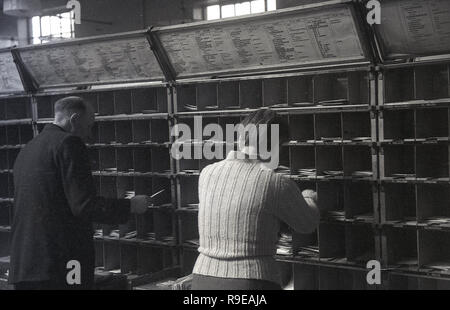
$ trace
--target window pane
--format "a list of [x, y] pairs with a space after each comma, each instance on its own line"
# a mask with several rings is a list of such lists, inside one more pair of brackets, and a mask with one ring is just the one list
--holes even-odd
[[41, 33], [40, 32], [40, 17], [38, 16], [36, 16], [32, 18], [32, 36], [33, 38], [37, 38], [40, 37]]
[[61, 32], [61, 27], [60, 18], [56, 16], [51, 16], [50, 20], [51, 26], [51, 35], [55, 37], [59, 37]]
[[68, 18], [62, 18], [61, 21], [61, 32], [64, 33], [70, 33], [71, 31], [71, 23], [70, 14]]
[[212, 6], [208, 6], [207, 9], [207, 20], [219, 19], [220, 17], [220, 5], [214, 5]]
[[49, 36], [51, 33], [50, 20], [50, 16], [43, 16], [41, 19], [41, 25], [42, 31], [41, 35], [44, 36]]
[[252, 13], [260, 13], [264, 12], [265, 8], [264, 7], [264, 0], [255, 0], [251, 2], [251, 7]]
[[255, 1], [251, 1], [251, 13], [260, 13], [265, 11], [265, 5], [264, 0], [253, 0]]
[[267, 0], [267, 11], [277, 10], [276, 9], [276, 0]]
[[71, 20], [71, 25], [72, 37], [75, 37], [75, 15], [74, 11], [72, 11], [70, 12]]
[[224, 5], [221, 7], [222, 13], [222, 18], [234, 17], [235, 15], [235, 5], [233, 4], [229, 5]]
[[69, 12], [64, 13], [60, 14], [63, 19], [70, 19], [71, 17], [71, 13]]
[[236, 4], [236, 16], [246, 15], [251, 13], [250, 8], [250, 2], [242, 2], [244, 3], [240, 3]]

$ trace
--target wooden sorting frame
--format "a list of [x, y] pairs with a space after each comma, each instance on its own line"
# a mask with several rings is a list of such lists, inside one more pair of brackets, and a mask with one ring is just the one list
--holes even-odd
[[[304, 260], [314, 264], [328, 264], [337, 268], [342, 268], [363, 266], [363, 254], [372, 259], [381, 259], [379, 232], [376, 227], [379, 221], [378, 182], [377, 114], [375, 109], [376, 79], [371, 70], [364, 66], [347, 70], [341, 69], [296, 73], [262, 75], [246, 77], [215, 79], [201, 79], [177, 82], [174, 86], [174, 110], [175, 124], [186, 124], [194, 133], [195, 117], [202, 116], [202, 126], [212, 123], [237, 125], [248, 113], [258, 108], [270, 106], [264, 104], [266, 97], [272, 102], [274, 97], [289, 98], [289, 82], [306, 80], [310, 86], [301, 89], [309, 89], [314, 99], [314, 85], [338, 77], [349, 77], [344, 98], [328, 98], [328, 100], [353, 98], [348, 104], [319, 105], [319, 100], [312, 100], [308, 105], [297, 107], [285, 101], [286, 105], [273, 107], [291, 128], [291, 141], [284, 145], [284, 165], [291, 168], [286, 172], [302, 188], [312, 188], [318, 191], [319, 202], [329, 206], [330, 211], [337, 211], [334, 207], [336, 195], [341, 195], [343, 216], [339, 218], [328, 216], [327, 211], [323, 212], [323, 220], [317, 232], [309, 236], [294, 233], [293, 240], [294, 253], [300, 247], [314, 245], [319, 247], [319, 254], [314, 258], [309, 257]], [[196, 218], [198, 210], [197, 182], [199, 174], [209, 161], [202, 159], [176, 160], [177, 187], [180, 229], [180, 242], [185, 250], [190, 253], [195, 246], [183, 241], [198, 237]], [[342, 253], [342, 257], [337, 257], [333, 263], [326, 253], [334, 243], [342, 246], [337, 246]], [[301, 177], [296, 170], [303, 168], [317, 168], [317, 176]], [[250, 94], [259, 99], [246, 106], [241, 105], [243, 94]], [[321, 172], [332, 169], [343, 170], [343, 176], [327, 177]], [[183, 145], [190, 145], [193, 149], [201, 147], [207, 143], [208, 136], [203, 142], [185, 141]], [[362, 178], [352, 177], [353, 172], [361, 170], [371, 171], [372, 175]], [[226, 88], [230, 104], [224, 104], [218, 100]], [[302, 257], [295, 254], [291, 260], [297, 265], [302, 263]], [[351, 95], [348, 89], [355, 89], [356, 83], [360, 97]], [[330, 157], [338, 158], [335, 166], [327, 164]], [[279, 261], [289, 261], [288, 257], [278, 256]], [[187, 261], [183, 270], [194, 265]], [[337, 141], [328, 141], [329, 137], [336, 137]], [[230, 95], [230, 90], [234, 90], [236, 94]], [[340, 241], [334, 240], [337, 236], [341, 237]], [[336, 226], [341, 233], [335, 233]], [[360, 245], [366, 251], [360, 252]], [[354, 139], [364, 137], [364, 140]]]
[[[436, 288], [445, 289], [449, 286], [444, 264], [450, 263], [450, 258], [444, 249], [445, 243], [449, 236], [446, 221], [449, 217], [447, 210], [450, 197], [450, 120], [449, 116], [450, 100], [449, 61], [425, 60], [414, 63], [380, 65], [378, 89], [380, 164], [380, 205], [383, 263], [398, 270], [388, 278], [391, 288], [429, 289]], [[402, 85], [395, 91], [395, 85]], [[435, 242], [442, 242], [439, 246]]]
[[[258, 14], [247, 17], [230, 18], [225, 20], [201, 22], [156, 28], [152, 29], [154, 43], [157, 48], [158, 52], [165, 56], [163, 58], [168, 62], [167, 66], [174, 79], [183, 79], [203, 77], [213, 77], [230, 75], [249, 74], [255, 75], [259, 72], [280, 71], [295, 70], [301, 67], [308, 68], [315, 68], [320, 65], [325, 66], [329, 65], [340, 66], [347, 64], [364, 62], [368, 65], [372, 58], [370, 49], [363, 34], [365, 30], [363, 26], [359, 23], [359, 11], [352, 1], [342, 0], [335, 0], [314, 4], [310, 4], [296, 7]], [[174, 63], [174, 51], [178, 51], [178, 48], [171, 48], [169, 43], [164, 36], [176, 36], [179, 32], [184, 37], [193, 33], [196, 34], [209, 29], [218, 29], [219, 32], [230, 32], [231, 30], [227, 28], [242, 23], [243, 25], [248, 24], [256, 25], [269, 21], [279, 20], [286, 17], [305, 17], [305, 15], [317, 12], [321, 10], [336, 10], [338, 9], [347, 9], [355, 31], [355, 39], [359, 44], [361, 54], [342, 58], [336, 57], [306, 61], [295, 61], [289, 60], [284, 63], [281, 61], [275, 64], [241, 64], [239, 68], [215, 69], [208, 69], [196, 70], [194, 67], [186, 70], [186, 73], [180, 72], [181, 68]], [[224, 53], [219, 48], [219, 53]], [[342, 34], [343, 37], [349, 33]], [[196, 51], [201, 55], [200, 51]]]
[[[95, 234], [96, 266], [109, 270], [123, 269], [122, 273], [127, 275], [130, 284], [140, 285], [152, 273], [178, 266], [177, 233], [177, 223], [174, 209], [176, 198], [172, 176], [172, 162], [169, 151], [170, 141], [170, 131], [171, 91], [165, 83], [150, 83], [144, 86], [106, 88], [98, 90], [55, 90], [36, 93], [32, 95], [9, 96], [0, 98], [0, 115], [7, 120], [0, 122], [0, 198], [0, 240], [1, 256], [8, 255], [6, 244], [10, 231], [13, 198], [12, 165], [21, 147], [42, 130], [51, 120], [54, 101], [66, 96], [80, 96], [92, 104], [96, 112], [95, 135], [88, 145], [95, 183], [99, 194], [111, 198], [121, 198], [129, 191], [150, 195], [163, 190], [162, 194], [155, 198], [155, 205], [149, 208], [147, 217], [132, 216], [131, 221], [124, 225], [101, 225], [96, 227], [102, 234]], [[129, 238], [126, 234], [136, 230], [136, 236]], [[111, 231], [118, 234], [110, 235]], [[15, 106], [9, 107], [18, 102]]]
[[[190, 274], [197, 255], [198, 178], [202, 169], [215, 160], [173, 160], [169, 153], [175, 138], [169, 134], [176, 124], [185, 123], [192, 127], [194, 116], [202, 116], [204, 123], [237, 124], [250, 112], [262, 107], [274, 109], [291, 127], [290, 141], [284, 145], [281, 160], [288, 169], [281, 171], [294, 180], [301, 189], [312, 188], [318, 192], [319, 204], [325, 204], [319, 229], [311, 235], [293, 234], [293, 255], [277, 255], [278, 262], [293, 264], [294, 289], [448, 288], [448, 273], [429, 267], [433, 263], [450, 260], [447, 253], [440, 250], [434, 240], [446, 240], [449, 233], [445, 223], [430, 225], [429, 218], [450, 218], [445, 203], [449, 191], [450, 133], [450, 61], [425, 59], [414, 62], [383, 63], [387, 58], [381, 52], [378, 30], [367, 27], [361, 3], [343, 0], [322, 3], [218, 22], [206, 22], [165, 27], [98, 38], [91, 38], [9, 50], [16, 64], [26, 93], [13, 93], [0, 98], [0, 256], [9, 254], [1, 236], [9, 236], [13, 201], [12, 166], [14, 157], [25, 143], [51, 121], [54, 101], [69, 95], [81, 96], [92, 104], [97, 114], [93, 139], [88, 145], [95, 183], [100, 194], [112, 198], [122, 197], [129, 190], [140, 194], [152, 194], [164, 188], [165, 192], [144, 216], [136, 216], [126, 225], [98, 226], [95, 238], [96, 265], [111, 270], [122, 269], [136, 285], [165, 274]], [[315, 10], [349, 6], [365, 56], [347, 60], [242, 68], [238, 70], [179, 73], [174, 69], [160, 34], [258, 20], [268, 20]], [[64, 83], [60, 85], [40, 85], [24, 62], [23, 53], [34, 50], [57, 49], [61, 47], [138, 37], [146, 40], [162, 73], [157, 79], [127, 79]], [[389, 269], [383, 271], [382, 286], [369, 286], [366, 281], [366, 262], [371, 259], [378, 260]], [[317, 255], [304, 255], [298, 251], [307, 246], [318, 247]], [[411, 257], [417, 257], [417, 265], [406, 267], [398, 263]], [[326, 170], [342, 170], [344, 174], [332, 177], [322, 175]], [[298, 169], [316, 169], [317, 175], [301, 176]], [[417, 173], [415, 178], [392, 178], [392, 174]], [[352, 175], [358, 171], [370, 171], [371, 175], [362, 178]], [[135, 230], [138, 238], [124, 238]], [[434, 161], [443, 162], [443, 167], [432, 166]], [[404, 167], [398, 164], [402, 156], [406, 159]], [[407, 240], [399, 248], [397, 240]], [[136, 86], [130, 82], [144, 82]], [[203, 144], [188, 142], [199, 147]]]

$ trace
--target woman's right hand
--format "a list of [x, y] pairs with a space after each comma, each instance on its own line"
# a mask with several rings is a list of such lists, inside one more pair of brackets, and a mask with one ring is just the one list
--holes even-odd
[[308, 189], [304, 190], [303, 189], [302, 194], [303, 196], [308, 205], [311, 206], [318, 207], [317, 204], [317, 194], [314, 190]]

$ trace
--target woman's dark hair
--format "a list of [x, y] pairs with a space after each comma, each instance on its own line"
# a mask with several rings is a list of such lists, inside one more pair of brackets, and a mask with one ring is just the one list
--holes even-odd
[[[244, 127], [248, 125], [252, 124], [256, 125], [258, 132], [259, 137], [259, 125], [268, 125], [267, 140], [268, 149], [271, 147], [271, 125], [279, 125], [279, 139], [280, 145], [283, 143], [288, 141], [289, 137], [289, 127], [285, 120], [281, 117], [274, 111], [268, 108], [261, 108], [249, 114], [241, 123]], [[248, 146], [249, 144], [249, 135], [246, 131], [245, 140], [245, 145]]]

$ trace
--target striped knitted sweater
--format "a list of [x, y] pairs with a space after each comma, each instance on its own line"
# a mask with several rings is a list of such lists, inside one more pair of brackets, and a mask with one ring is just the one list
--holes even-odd
[[264, 168], [259, 161], [235, 159], [236, 154], [232, 151], [226, 160], [204, 167], [199, 179], [199, 211], [198, 220], [200, 243], [199, 250], [200, 254], [194, 267], [193, 273], [203, 275], [227, 278], [260, 279], [279, 283], [280, 279], [274, 258], [278, 236], [280, 220], [286, 223], [298, 232], [305, 233], [313, 231], [318, 224], [319, 214], [317, 208], [309, 206], [305, 201], [298, 186], [291, 180], [279, 174]]

